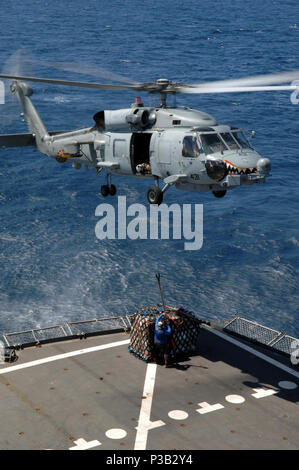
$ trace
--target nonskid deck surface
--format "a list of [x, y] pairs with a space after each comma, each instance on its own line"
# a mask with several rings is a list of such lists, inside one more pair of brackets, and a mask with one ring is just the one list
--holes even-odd
[[63, 449], [130, 450], [255, 449], [298, 449], [299, 441], [299, 373], [286, 360], [280, 363], [267, 352], [254, 348], [224, 334], [203, 327], [200, 334], [198, 353], [168, 368], [143, 362], [128, 352], [129, 335], [125, 333], [112, 334], [85, 339], [60, 342], [27, 349], [18, 352], [19, 358], [15, 364], [4, 364], [0, 370], [0, 408], [1, 416], [0, 449]]

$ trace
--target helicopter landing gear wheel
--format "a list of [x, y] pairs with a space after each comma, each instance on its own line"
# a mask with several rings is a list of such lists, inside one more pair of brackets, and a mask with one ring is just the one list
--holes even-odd
[[212, 191], [212, 193], [213, 193], [215, 197], [220, 198], [221, 198], [225, 196], [227, 191], [225, 190], [222, 190], [218, 191]]
[[114, 196], [116, 193], [117, 192], [116, 187], [115, 185], [111, 184], [109, 188], [109, 194], [112, 196]]
[[110, 173], [107, 173], [107, 182], [106, 184], [101, 186], [101, 192], [102, 196], [106, 197], [109, 195], [114, 196], [116, 193], [116, 186], [112, 184], [111, 183], [111, 177]]
[[154, 186], [150, 187], [147, 193], [147, 198], [150, 204], [155, 204], [159, 205], [162, 203], [163, 199], [163, 193], [161, 189], [157, 186]]
[[102, 185], [101, 188], [101, 192], [102, 196], [106, 197], [110, 194], [110, 190], [108, 185]]

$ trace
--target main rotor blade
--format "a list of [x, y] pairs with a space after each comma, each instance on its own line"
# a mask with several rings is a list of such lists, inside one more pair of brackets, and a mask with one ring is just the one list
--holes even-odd
[[94, 77], [107, 80], [111, 82], [116, 82], [134, 85], [138, 83], [118, 74], [109, 71], [97, 66], [83, 62], [48, 62], [31, 59], [27, 62], [47, 67], [65, 71], [75, 73], [93, 76]]
[[203, 94], [226, 93], [238, 93], [247, 92], [270, 91], [290, 91], [299, 90], [299, 81], [298, 86], [294, 85], [274, 86], [256, 86], [248, 87], [250, 86], [228, 87], [196, 87], [188, 86], [178, 87], [177, 92], [181, 93], [194, 94]]
[[143, 91], [143, 84], [127, 85], [118, 85], [94, 83], [82, 82], [62, 80], [41, 78], [35, 77], [31, 77], [15, 75], [0, 74], [0, 78], [5, 78], [19, 80], [54, 84], [59, 85], [75, 86], [80, 87], [109, 90], [132, 90]]
[[284, 83], [289, 83], [295, 80], [299, 80], [299, 70], [292, 70], [294, 71], [289, 71], [277, 73], [261, 75], [257, 76], [247, 77], [236, 79], [231, 79], [190, 85], [192, 87], [204, 88], [211, 87], [221, 88], [232, 87], [244, 87], [259, 86], [272, 85]]
[[[192, 94], [225, 93], [255, 92], [260, 91], [291, 91], [298, 90], [299, 84], [299, 71], [285, 72], [279, 74], [271, 74], [266, 76], [254, 77], [237, 80], [229, 80], [197, 85], [170, 82], [166, 85], [157, 82], [139, 83], [128, 84], [124, 85], [95, 83], [72, 81], [56, 79], [32, 77], [17, 75], [0, 74], [0, 78], [3, 78], [36, 82], [46, 83], [69, 86], [108, 90], [126, 90], [142, 92], [145, 91], [151, 93], [185, 93]], [[294, 80], [296, 76], [298, 79], [298, 84], [286, 85], [271, 85], [255, 86], [244, 83], [259, 81], [285, 82], [287, 77]], [[234, 86], [233, 83], [239, 83]], [[242, 80], [242, 86], [240, 84]]]

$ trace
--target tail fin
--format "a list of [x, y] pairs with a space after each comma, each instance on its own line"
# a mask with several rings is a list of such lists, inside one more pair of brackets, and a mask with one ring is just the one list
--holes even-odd
[[19, 101], [22, 109], [23, 116], [31, 133], [34, 135], [37, 148], [43, 153], [48, 154], [49, 150], [46, 142], [49, 137], [49, 135], [39, 115], [30, 98], [33, 93], [32, 88], [24, 82], [14, 81], [11, 86], [11, 92], [17, 95]]

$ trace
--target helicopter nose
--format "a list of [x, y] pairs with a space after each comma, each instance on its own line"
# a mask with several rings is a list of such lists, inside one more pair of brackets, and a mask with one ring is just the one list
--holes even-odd
[[250, 153], [248, 152], [245, 154], [239, 155], [234, 159], [232, 155], [229, 160], [224, 160], [227, 168], [228, 174], [232, 174], [247, 175], [257, 172], [261, 174], [267, 174], [271, 169], [271, 163], [269, 158], [265, 158], [254, 152]]
[[269, 158], [260, 158], [257, 162], [257, 170], [262, 173], [268, 173], [271, 169], [271, 162]]

